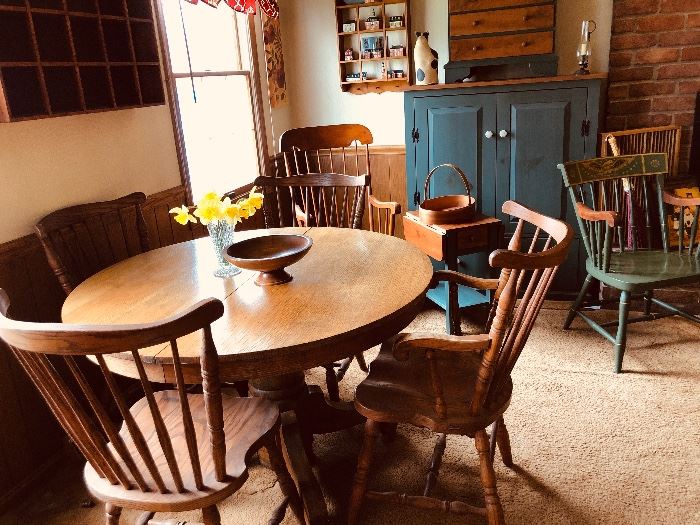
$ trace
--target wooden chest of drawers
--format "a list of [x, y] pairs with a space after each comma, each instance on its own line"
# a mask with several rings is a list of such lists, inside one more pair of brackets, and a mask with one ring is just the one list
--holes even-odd
[[525, 76], [543, 76], [556, 74], [556, 58], [554, 54], [555, 0], [449, 0], [450, 62], [447, 67], [446, 82], [452, 82], [478, 72], [477, 80], [491, 80], [495, 78], [517, 78]]

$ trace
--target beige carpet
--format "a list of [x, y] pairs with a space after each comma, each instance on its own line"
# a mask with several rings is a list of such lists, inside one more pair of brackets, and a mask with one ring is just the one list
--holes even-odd
[[[624, 375], [613, 375], [612, 347], [577, 320], [569, 333], [560, 330], [565, 311], [555, 308], [543, 311], [514, 375], [515, 392], [505, 419], [511, 436], [515, 470], [505, 469], [497, 455], [496, 468], [499, 490], [508, 524], [676, 524], [700, 524], [700, 331], [697, 326], [676, 318], [631, 326]], [[0, 524], [102, 525], [102, 508], [82, 509], [79, 503], [86, 497], [75, 461], [56, 470], [48, 486], [9, 515], [0, 518]], [[390, 446], [378, 444], [371, 488], [420, 492], [434, 439], [427, 431], [401, 426], [397, 440]], [[333, 514], [342, 517], [361, 437], [359, 428], [318, 438], [315, 444], [319, 470]], [[224, 524], [249, 525], [266, 524], [271, 510], [282, 498], [272, 473], [255, 465], [245, 487], [221, 507]], [[438, 486], [439, 495], [480, 501], [476, 454], [471, 439], [450, 438]], [[365, 506], [364, 523], [386, 525], [484, 523], [478, 518], [457, 519], [410, 509], [370, 504]], [[442, 331], [443, 319], [439, 311], [429, 310], [413, 323], [411, 330]], [[363, 377], [355, 365], [342, 385], [344, 398], [351, 399], [353, 386]], [[322, 383], [322, 373], [312, 372], [310, 381]], [[130, 523], [134, 513], [125, 513], [122, 523]], [[295, 523], [289, 515], [284, 523]], [[186, 517], [198, 520], [197, 513]]]

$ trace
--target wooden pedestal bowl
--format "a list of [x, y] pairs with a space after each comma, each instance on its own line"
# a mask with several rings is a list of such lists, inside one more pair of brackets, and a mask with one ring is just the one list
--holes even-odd
[[268, 286], [289, 283], [294, 278], [284, 269], [303, 258], [313, 245], [312, 239], [304, 235], [283, 234], [257, 237], [235, 243], [228, 247], [225, 253], [226, 259], [235, 266], [260, 272], [254, 282], [260, 286]]

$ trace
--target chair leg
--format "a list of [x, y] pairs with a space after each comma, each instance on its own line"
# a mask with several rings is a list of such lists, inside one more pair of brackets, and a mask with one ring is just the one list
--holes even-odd
[[497, 491], [495, 474], [490, 456], [489, 438], [485, 430], [482, 429], [475, 434], [475, 444], [478, 452], [480, 463], [480, 476], [485, 498], [487, 517], [489, 525], [504, 525], [504, 518], [502, 506]]
[[356, 359], [361, 370], [366, 373], [368, 372], [368, 367], [363, 353], [359, 353], [355, 355], [355, 359]]
[[501, 415], [499, 422], [496, 436], [496, 440], [503, 462], [507, 467], [512, 468], [513, 464], [509, 435], [503, 418]]
[[645, 315], [650, 315], [653, 303], [652, 302], [653, 294], [653, 290], [650, 290], [644, 293], [644, 311]]
[[326, 373], [326, 383], [328, 391], [328, 396], [331, 401], [340, 401], [339, 392], [338, 380], [336, 376], [334, 364], [324, 365]]
[[622, 363], [626, 345], [626, 341], [627, 323], [630, 305], [630, 292], [626, 291], [622, 291], [620, 296], [619, 315], [618, 327], [615, 345], [615, 373], [620, 373], [622, 369]]
[[586, 278], [582, 287], [575, 301], [571, 306], [563, 327], [564, 330], [568, 329], [576, 316], [576, 313], [579, 309], [585, 298], [589, 288], [593, 281], [593, 277], [589, 274]]
[[122, 512], [122, 508], [114, 505], [108, 502], [105, 506], [106, 525], [118, 525]]
[[365, 493], [366, 493], [367, 480], [375, 443], [379, 430], [379, 424], [378, 423], [368, 419], [365, 424], [363, 444], [358, 459], [357, 468], [354, 479], [350, 500], [348, 512], [348, 525], [357, 525], [359, 522], [359, 516]]
[[217, 507], [215, 505], [202, 509], [203, 519], [204, 525], [221, 525], [221, 520], [219, 512]]
[[300, 524], [304, 524], [304, 514], [300, 498], [295, 485], [287, 468], [280, 450], [279, 443], [279, 430], [275, 429], [274, 434], [270, 434], [266, 439], [265, 444], [272, 469], [274, 470], [283, 493], [288, 501], [288, 504]]

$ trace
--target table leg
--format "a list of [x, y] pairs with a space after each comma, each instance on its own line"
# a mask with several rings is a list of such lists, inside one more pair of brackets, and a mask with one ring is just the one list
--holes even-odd
[[[461, 325], [458, 289], [458, 284], [448, 283], [448, 295], [446, 303], [446, 330], [449, 335], [461, 335]], [[458, 271], [458, 260], [456, 247], [454, 239], [448, 239], [446, 244], [445, 263], [447, 270]]]
[[284, 456], [291, 474], [295, 481], [303, 502], [308, 525], [325, 524], [329, 521], [327, 508], [317, 479], [311, 467], [311, 463], [314, 459], [312, 447], [313, 435], [343, 430], [361, 423], [365, 420], [354, 409], [351, 403], [327, 401], [321, 389], [314, 385], [310, 386], [305, 383], [303, 371], [276, 377], [250, 381], [250, 391], [251, 395], [268, 399], [277, 403], [283, 413], [281, 430]]

